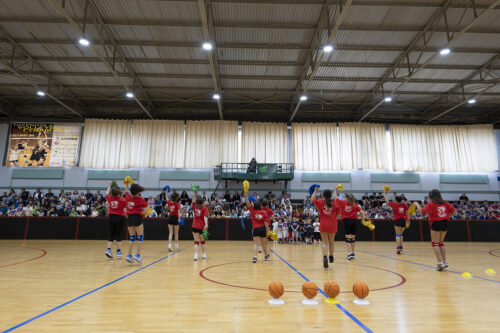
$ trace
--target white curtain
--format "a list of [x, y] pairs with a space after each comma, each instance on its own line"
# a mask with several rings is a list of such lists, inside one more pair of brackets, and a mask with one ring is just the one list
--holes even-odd
[[423, 126], [401, 125], [391, 125], [392, 157], [395, 171], [457, 172], [489, 172], [498, 170], [498, 164], [493, 125], [452, 126]]
[[364, 169], [387, 170], [388, 166], [387, 159], [387, 154], [385, 132], [385, 124], [357, 123], [339, 123], [339, 131], [341, 168], [346, 170], [362, 168]]
[[186, 135], [185, 168], [211, 168], [221, 163], [228, 162], [237, 162], [238, 142], [238, 121], [226, 121], [218, 120], [216, 121], [188, 121], [186, 125]]
[[130, 161], [130, 167], [178, 168], [182, 168], [184, 161], [184, 121], [162, 120], [134, 120], [132, 130], [132, 141]]
[[289, 161], [288, 156], [288, 140], [287, 123], [269, 123], [243, 122], [242, 127], [242, 155], [241, 157], [243, 162], [249, 162], [254, 156], [258, 163], [286, 163]]
[[92, 119], [86, 119], [84, 127], [84, 132], [80, 157], [80, 166], [86, 168], [127, 168], [129, 164], [131, 141], [131, 121], [127, 120], [114, 120]]
[[305, 171], [321, 171], [336, 170], [340, 169], [340, 158], [338, 142], [337, 126], [336, 123], [292, 123], [293, 158], [295, 169]]

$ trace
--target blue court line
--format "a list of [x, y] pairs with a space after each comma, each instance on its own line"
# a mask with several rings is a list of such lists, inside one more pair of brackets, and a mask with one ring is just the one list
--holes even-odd
[[[412, 264], [417, 265], [434, 270], [436, 269], [436, 266], [432, 266], [415, 262], [407, 260], [397, 258], [389, 256], [383, 255], [368, 251], [357, 251], [360, 252], [370, 254], [372, 255], [381, 257], [395, 260]], [[485, 278], [473, 275], [472, 276], [473, 278], [496, 283], [500, 283], [500, 281]], [[442, 271], [445, 272], [453, 273], [461, 275], [462, 273], [452, 270], [446, 269]]]
[[31, 322], [47, 315], [59, 309], [76, 301], [93, 293], [102, 289], [119, 281], [128, 277], [149, 267], [153, 265], [166, 259], [167, 258], [183, 251], [184, 249], [178, 250], [141, 268], [134, 271], [112, 281], [108, 283], [90, 291], [62, 304], [51, 309], [36, 316], [29, 319], [2, 332], [3, 333], [10, 332], [27, 324]]
[[[368, 333], [372, 333], [374, 332], [370, 329], [340, 304], [335, 304], [338, 308], [352, 320], [366, 332]], [[273, 250], [271, 249], [272, 252], [278, 257], [287, 265], [306, 281], [311, 281], [299, 271]], [[328, 298], [326, 294], [322, 289], [318, 287], [318, 289], [324, 296]]]

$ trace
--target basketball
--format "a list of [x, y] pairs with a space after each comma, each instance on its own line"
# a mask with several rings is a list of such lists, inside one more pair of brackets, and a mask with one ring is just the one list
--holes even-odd
[[317, 294], [318, 293], [318, 289], [317, 285], [313, 282], [312, 281], [308, 281], [304, 283], [302, 287], [302, 292], [303, 294], [306, 298], [310, 299], [314, 298]]
[[279, 281], [274, 281], [269, 284], [268, 289], [269, 294], [274, 298], [279, 298], [283, 295], [284, 291], [284, 287], [282, 283]]
[[353, 292], [357, 297], [362, 299], [369, 295], [369, 289], [366, 283], [364, 282], [358, 281], [353, 284]]
[[334, 298], [339, 294], [340, 290], [340, 288], [338, 284], [334, 281], [327, 281], [324, 286], [324, 290], [328, 297]]

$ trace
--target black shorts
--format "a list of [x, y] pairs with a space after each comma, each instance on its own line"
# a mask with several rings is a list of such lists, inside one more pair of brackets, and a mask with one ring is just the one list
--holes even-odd
[[434, 221], [431, 227], [431, 230], [438, 231], [447, 231], [448, 225], [448, 221], [446, 220], [441, 220], [439, 221]]
[[179, 224], [179, 220], [178, 216], [171, 216], [173, 215], [169, 216], [168, 223], [170, 225], [177, 225]]
[[315, 240], [319, 240], [321, 239], [321, 235], [320, 232], [314, 232], [314, 238]]
[[264, 237], [264, 239], [267, 235], [266, 228], [264, 227], [260, 227], [253, 229], [253, 234], [252, 232], [253, 237]]
[[312, 238], [313, 236], [313, 231], [306, 231], [306, 237], [308, 238]]
[[201, 229], [196, 228], [192, 228], [192, 232], [194, 233], [203, 234], [203, 230]]
[[341, 221], [343, 221], [345, 233], [347, 235], [355, 235], [356, 233], [358, 220], [356, 219], [345, 219]]
[[127, 226], [139, 226], [143, 224], [142, 217], [142, 215], [136, 214], [132, 215], [129, 215], [127, 221]]
[[406, 227], [406, 220], [404, 219], [399, 219], [394, 221], [394, 225], [400, 227]]

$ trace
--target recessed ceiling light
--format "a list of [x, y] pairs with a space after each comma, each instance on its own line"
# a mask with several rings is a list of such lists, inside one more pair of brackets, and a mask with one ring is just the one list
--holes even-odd
[[126, 97], [131, 98], [135, 97], [133, 96], [135, 95], [131, 92], [127, 92], [126, 95]]
[[220, 99], [220, 95], [218, 94], [214, 94], [213, 97], [214, 100], [219, 100]]
[[476, 103], [476, 99], [469, 99], [468, 102], [468, 104], [472, 104]]
[[305, 95], [301, 95], [303, 96], [300, 96], [300, 101], [305, 101], [309, 98]]
[[326, 45], [323, 47], [323, 51], [326, 53], [332, 52], [333, 50], [333, 46], [331, 45]]
[[45, 96], [45, 92], [43, 91], [37, 91], [37, 95], [41, 97]]
[[441, 49], [440, 52], [441, 55], [447, 55], [452, 51], [448, 48], [443, 48], [445, 49]]
[[85, 38], [80, 38], [78, 42], [83, 46], [89, 46], [90, 44], [89, 40]]
[[212, 50], [213, 46], [210, 42], [205, 42], [202, 44], [202, 48], [207, 51], [208, 51]]
[[392, 97], [388, 96], [389, 97], [385, 97], [384, 100], [386, 102], [391, 102], [392, 101]]

